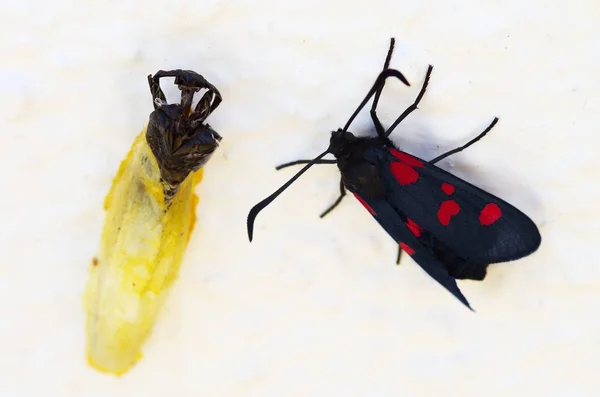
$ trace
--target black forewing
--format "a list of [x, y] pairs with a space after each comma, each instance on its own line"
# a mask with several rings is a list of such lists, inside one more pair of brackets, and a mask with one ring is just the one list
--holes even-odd
[[469, 303], [462, 293], [457, 285], [456, 280], [449, 273], [447, 268], [434, 254], [433, 250], [423, 245], [415, 236], [406, 225], [406, 218], [402, 212], [393, 207], [389, 201], [382, 199], [373, 199], [359, 195], [361, 193], [354, 193], [373, 210], [371, 212], [377, 221], [396, 242], [405, 244], [405, 251], [409, 253], [416, 263], [422, 267], [427, 273], [444, 287], [471, 310]]
[[[422, 228], [431, 234], [450, 250], [460, 257], [478, 263], [495, 263], [519, 259], [534, 252], [541, 244], [541, 237], [537, 228], [531, 219], [515, 207], [495, 196], [423, 160], [394, 149], [380, 148], [370, 150], [365, 154], [369, 160], [379, 163], [382, 177], [386, 184], [387, 192], [387, 200], [394, 209], [404, 214]], [[454, 201], [460, 209], [450, 220], [447, 225], [443, 225], [439, 216], [440, 209], [444, 201]], [[483, 209], [491, 203], [501, 210], [501, 216], [490, 225], [481, 224], [480, 216]], [[442, 189], [442, 184], [450, 184], [454, 189], [450, 195]], [[418, 176], [416, 181], [409, 183], [414, 175], [407, 167], [412, 168]], [[394, 163], [400, 163], [405, 165], [394, 165], [395, 172], [391, 170]], [[408, 175], [398, 177], [405, 170]]]

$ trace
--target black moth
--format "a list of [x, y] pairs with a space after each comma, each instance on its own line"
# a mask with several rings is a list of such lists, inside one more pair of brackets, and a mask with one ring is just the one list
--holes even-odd
[[[484, 280], [488, 264], [516, 260], [535, 252], [541, 243], [540, 233], [531, 219], [512, 205], [435, 166], [436, 162], [465, 149], [485, 136], [497, 122], [497, 118], [479, 135], [461, 147], [449, 151], [428, 162], [399, 150], [388, 137], [400, 122], [416, 109], [425, 92], [433, 67], [429, 66], [422, 88], [413, 104], [400, 115], [388, 130], [384, 129], [376, 114], [376, 108], [387, 77], [395, 77], [407, 85], [410, 84], [398, 70], [388, 69], [394, 46], [393, 38], [382, 70], [371, 89], [343, 128], [332, 132], [328, 149], [313, 160], [300, 160], [278, 166], [277, 169], [299, 164], [308, 164], [278, 190], [250, 210], [247, 221], [249, 238], [252, 242], [253, 226], [256, 215], [314, 164], [336, 164], [341, 172], [340, 197], [320, 216], [323, 217], [339, 204], [348, 190], [357, 198], [400, 247], [397, 262], [403, 249], [429, 274], [471, 310], [470, 305], [457, 286], [456, 279]], [[374, 99], [370, 112], [378, 137], [357, 137], [346, 130], [373, 95]], [[328, 152], [335, 156], [335, 160], [322, 159]]]

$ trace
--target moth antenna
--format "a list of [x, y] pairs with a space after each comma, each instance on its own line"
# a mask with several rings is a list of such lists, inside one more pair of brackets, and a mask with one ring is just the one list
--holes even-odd
[[360, 104], [351, 116], [345, 125], [342, 131], [347, 131], [347, 130], [353, 121], [360, 112], [371, 98], [377, 91], [387, 78], [395, 77], [404, 83], [405, 85], [410, 86], [409, 82], [407, 80], [399, 70], [393, 69], [385, 69], [380, 73], [372, 87], [367, 94]]
[[294, 182], [305, 172], [311, 167], [319, 160], [325, 156], [326, 154], [330, 153], [328, 149], [312, 160], [283, 185], [272, 194], [271, 195], [254, 206], [250, 211], [247, 218], [247, 227], [249, 239], [251, 243], [253, 236], [253, 227], [255, 219], [259, 212], [267, 206], [277, 197], [284, 191]]

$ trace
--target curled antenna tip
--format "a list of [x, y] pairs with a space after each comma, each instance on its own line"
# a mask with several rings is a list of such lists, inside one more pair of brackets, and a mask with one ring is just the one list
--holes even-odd
[[384, 80], [390, 77], [395, 77], [402, 81], [405, 85], [410, 86], [410, 84], [403, 74], [398, 70], [396, 69], [389, 68], [384, 70], [383, 70], [378, 77], [376, 84], [377, 87]]

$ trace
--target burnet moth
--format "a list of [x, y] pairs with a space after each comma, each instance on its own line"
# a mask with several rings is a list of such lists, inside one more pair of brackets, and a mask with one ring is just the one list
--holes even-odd
[[[192, 71], [178, 70], [159, 71], [148, 79], [154, 110], [150, 113], [148, 125], [137, 136], [127, 156], [122, 162], [104, 203], [106, 213], [98, 259], [93, 260], [83, 302], [87, 313], [87, 355], [89, 364], [100, 371], [120, 375], [128, 371], [141, 356], [141, 349], [151, 331], [171, 286], [177, 277], [188, 242], [196, 221], [195, 212], [198, 199], [193, 190], [203, 177], [203, 168], [218, 147], [221, 136], [204, 122], [222, 101], [220, 92], [202, 76]], [[168, 104], [159, 83], [162, 77], [175, 77], [175, 83], [181, 91], [181, 102]], [[206, 90], [195, 107], [192, 107], [193, 98], [201, 90]]]
[[[484, 280], [489, 264], [516, 260], [535, 252], [541, 243], [541, 236], [535, 224], [527, 215], [503, 200], [433, 165], [441, 160], [465, 149], [484, 137], [497, 122], [497, 118], [480, 134], [472, 140], [429, 161], [423, 160], [398, 149], [389, 138], [392, 131], [417, 107], [425, 92], [433, 67], [429, 65], [423, 85], [414, 103], [401, 114], [388, 129], [384, 129], [376, 113], [377, 105], [387, 78], [394, 77], [410, 86], [403, 74], [389, 66], [394, 47], [394, 39], [392, 38], [383, 69], [370, 90], [343, 128], [332, 132], [328, 149], [312, 160], [298, 160], [278, 166], [278, 170], [292, 165], [306, 164], [300, 171], [279, 189], [251, 209], [247, 218], [248, 236], [252, 242], [254, 220], [258, 213], [269, 204], [314, 164], [336, 164], [341, 172], [340, 197], [320, 216], [323, 217], [337, 206], [349, 190], [399, 246], [398, 263], [402, 250], [410, 255], [417, 264], [471, 310], [471, 306], [457, 286], [456, 279]], [[358, 137], [347, 131], [353, 120], [374, 95], [370, 113], [377, 133], [377, 137]], [[336, 159], [323, 159], [330, 152]]]

